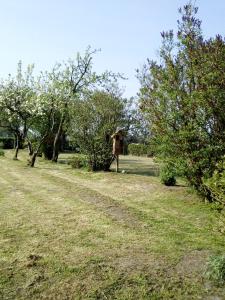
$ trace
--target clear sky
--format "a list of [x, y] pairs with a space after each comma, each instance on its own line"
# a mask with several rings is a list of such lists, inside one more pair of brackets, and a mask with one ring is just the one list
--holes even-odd
[[[24, 65], [34, 63], [37, 71], [51, 69], [54, 63], [74, 56], [77, 51], [83, 53], [89, 44], [93, 48], [101, 48], [101, 52], [94, 57], [94, 69], [99, 72], [106, 69], [123, 73], [129, 79], [122, 84], [126, 87], [125, 96], [135, 96], [139, 87], [138, 81], [135, 77], [135, 69], [141, 66], [147, 58], [156, 58], [161, 41], [160, 32], [164, 30], [175, 29], [178, 17], [178, 8], [186, 4], [187, 0], [79, 0], [0, 0], [0, 36], [1, 40], [0, 71], [0, 78], [16, 71], [18, 61], [22, 60]], [[199, 18], [203, 21], [202, 26], [205, 37], [213, 36], [218, 33], [225, 35], [225, 0], [197, 0], [196, 4], [199, 8]]]

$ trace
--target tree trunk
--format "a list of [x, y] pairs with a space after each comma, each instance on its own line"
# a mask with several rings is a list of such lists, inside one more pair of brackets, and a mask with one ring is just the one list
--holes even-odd
[[53, 149], [52, 162], [57, 162], [59, 153], [59, 147], [60, 139], [62, 134], [62, 130], [65, 118], [65, 115], [63, 114], [61, 119], [60, 122], [59, 127], [54, 140]]
[[47, 133], [44, 135], [39, 143], [38, 147], [36, 149], [33, 153], [30, 160], [29, 160], [28, 164], [30, 167], [34, 167], [36, 160], [36, 158], [39, 152], [42, 145], [48, 136], [49, 132], [45, 132]]
[[34, 167], [36, 160], [37, 154], [38, 156], [38, 151], [35, 151], [35, 153], [34, 151], [30, 160], [29, 165], [30, 167]]
[[19, 141], [20, 143], [19, 138], [19, 134], [16, 134], [16, 140], [15, 149], [15, 153], [13, 159], [14, 160], [18, 160], [19, 145]]
[[32, 156], [34, 152], [32, 145], [32, 144], [28, 139], [28, 146], [29, 156]]

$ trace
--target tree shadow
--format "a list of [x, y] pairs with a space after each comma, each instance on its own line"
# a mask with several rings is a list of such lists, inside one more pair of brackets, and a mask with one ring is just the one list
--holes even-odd
[[159, 176], [159, 169], [155, 167], [147, 167], [143, 168], [144, 167], [135, 169], [131, 168], [126, 168], [126, 173], [131, 174], [146, 176], [150, 176], [157, 177]]
[[[119, 165], [119, 171], [122, 172], [129, 174], [139, 175], [144, 176], [149, 176], [158, 177], [159, 175], [159, 167], [157, 164], [153, 164], [151, 161], [143, 160], [137, 158], [133, 159], [134, 158], [130, 159], [122, 158]], [[115, 172], [115, 163], [113, 163], [111, 169], [111, 171]]]

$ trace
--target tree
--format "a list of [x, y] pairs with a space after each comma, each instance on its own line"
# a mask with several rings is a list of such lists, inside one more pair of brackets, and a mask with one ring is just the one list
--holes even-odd
[[176, 167], [188, 180], [194, 187], [206, 196], [211, 198], [203, 183], [204, 179], [212, 175], [217, 163], [225, 153], [225, 116], [224, 111], [225, 99], [224, 95], [225, 85], [223, 70], [225, 66], [225, 42], [220, 36], [207, 40], [203, 39], [201, 27], [201, 23], [196, 17], [198, 9], [190, 3], [179, 10], [182, 16], [181, 21], [178, 21], [178, 30], [176, 35], [171, 31], [162, 33], [162, 46], [160, 50], [160, 63], [148, 60], [141, 71], [137, 72], [142, 86], [140, 92], [141, 107], [148, 115], [155, 147], [158, 157]]
[[78, 53], [76, 59], [76, 60], [69, 59], [66, 63], [59, 65], [57, 72], [53, 71], [52, 76], [54, 79], [58, 89], [61, 95], [61, 106], [59, 111], [60, 119], [57, 131], [55, 135], [53, 146], [53, 150], [52, 161], [57, 162], [59, 151], [59, 141], [62, 136], [63, 132], [63, 128], [65, 124], [68, 114], [68, 110], [70, 110], [71, 104], [79, 98], [82, 97], [82, 93], [83, 93], [95, 83], [99, 79], [97, 75], [92, 70], [92, 59], [94, 52], [95, 54], [97, 50], [91, 51], [90, 47], [88, 47], [83, 57]]
[[108, 171], [113, 160], [112, 153], [112, 143], [111, 136], [118, 126], [123, 126], [125, 105], [122, 99], [111, 94], [105, 91], [98, 91], [94, 91], [94, 92], [85, 99], [80, 99], [75, 106], [71, 116], [71, 128], [70, 137], [75, 139], [83, 153], [87, 156], [90, 169], [94, 171], [99, 170]]
[[125, 114], [126, 114], [126, 130], [127, 134], [126, 139], [128, 143], [133, 143], [148, 144], [150, 139], [151, 133], [150, 135], [149, 122], [147, 117], [146, 117], [144, 112], [140, 109], [138, 101], [135, 98], [131, 97], [127, 102]]
[[34, 90], [33, 87], [34, 81], [32, 73], [33, 73], [33, 65], [29, 65], [23, 75], [22, 70], [22, 64], [20, 61], [18, 64], [17, 76], [14, 79], [10, 74], [8, 79], [2, 82], [0, 88], [0, 107], [2, 116], [1, 119], [1, 126], [7, 127], [10, 131], [14, 133], [16, 139], [16, 143], [14, 159], [17, 159], [19, 148], [24, 142], [27, 137], [27, 134], [32, 122], [33, 112], [34, 114], [33, 105]]
[[58, 114], [60, 109], [61, 103], [61, 90], [57, 88], [56, 81], [47, 72], [42, 74], [38, 79], [35, 84], [35, 97], [33, 97], [33, 106], [35, 109], [35, 114], [33, 117], [33, 123], [31, 128], [32, 134], [36, 143], [36, 145], [32, 155], [29, 161], [29, 166], [34, 167], [36, 160], [36, 158], [41, 149], [42, 145], [47, 141], [50, 135], [53, 135], [54, 130], [56, 130], [57, 121], [59, 120]]

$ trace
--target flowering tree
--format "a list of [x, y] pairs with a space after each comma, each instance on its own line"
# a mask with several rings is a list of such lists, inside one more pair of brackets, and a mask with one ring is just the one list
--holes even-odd
[[62, 97], [61, 90], [58, 86], [54, 76], [50, 73], [46, 72], [41, 74], [35, 84], [35, 95], [32, 100], [33, 100], [33, 106], [35, 109], [35, 113], [33, 116], [33, 123], [31, 127], [32, 134], [35, 138], [36, 143], [31, 157], [29, 161], [29, 166], [34, 167], [37, 156], [42, 146], [47, 140], [51, 133], [52, 135], [57, 125], [58, 115], [61, 108], [62, 101]]
[[0, 121], [0, 125], [8, 128], [14, 133], [16, 140], [16, 149], [14, 159], [17, 159], [19, 147], [22, 146], [27, 136], [28, 131], [33, 121], [33, 116], [35, 112], [35, 108], [33, 105], [33, 97], [35, 96], [35, 92], [33, 87], [34, 83], [33, 72], [33, 65], [28, 66], [26, 70], [23, 75], [22, 68], [22, 64], [20, 61], [18, 65], [17, 75], [14, 79], [10, 74], [7, 80], [3, 81], [0, 86], [0, 107], [2, 116]]
[[70, 59], [66, 62], [62, 64], [57, 64], [50, 76], [54, 79], [54, 84], [58, 92], [57, 98], [59, 101], [59, 121], [57, 131], [55, 135], [53, 146], [53, 150], [52, 161], [57, 162], [59, 151], [59, 143], [61, 135], [62, 135], [67, 116], [72, 103], [83, 96], [82, 95], [89, 89], [101, 78], [95, 74], [92, 70], [92, 59], [94, 52], [95, 54], [97, 50], [91, 51], [90, 47], [88, 47], [83, 57], [78, 52], [76, 60]]

